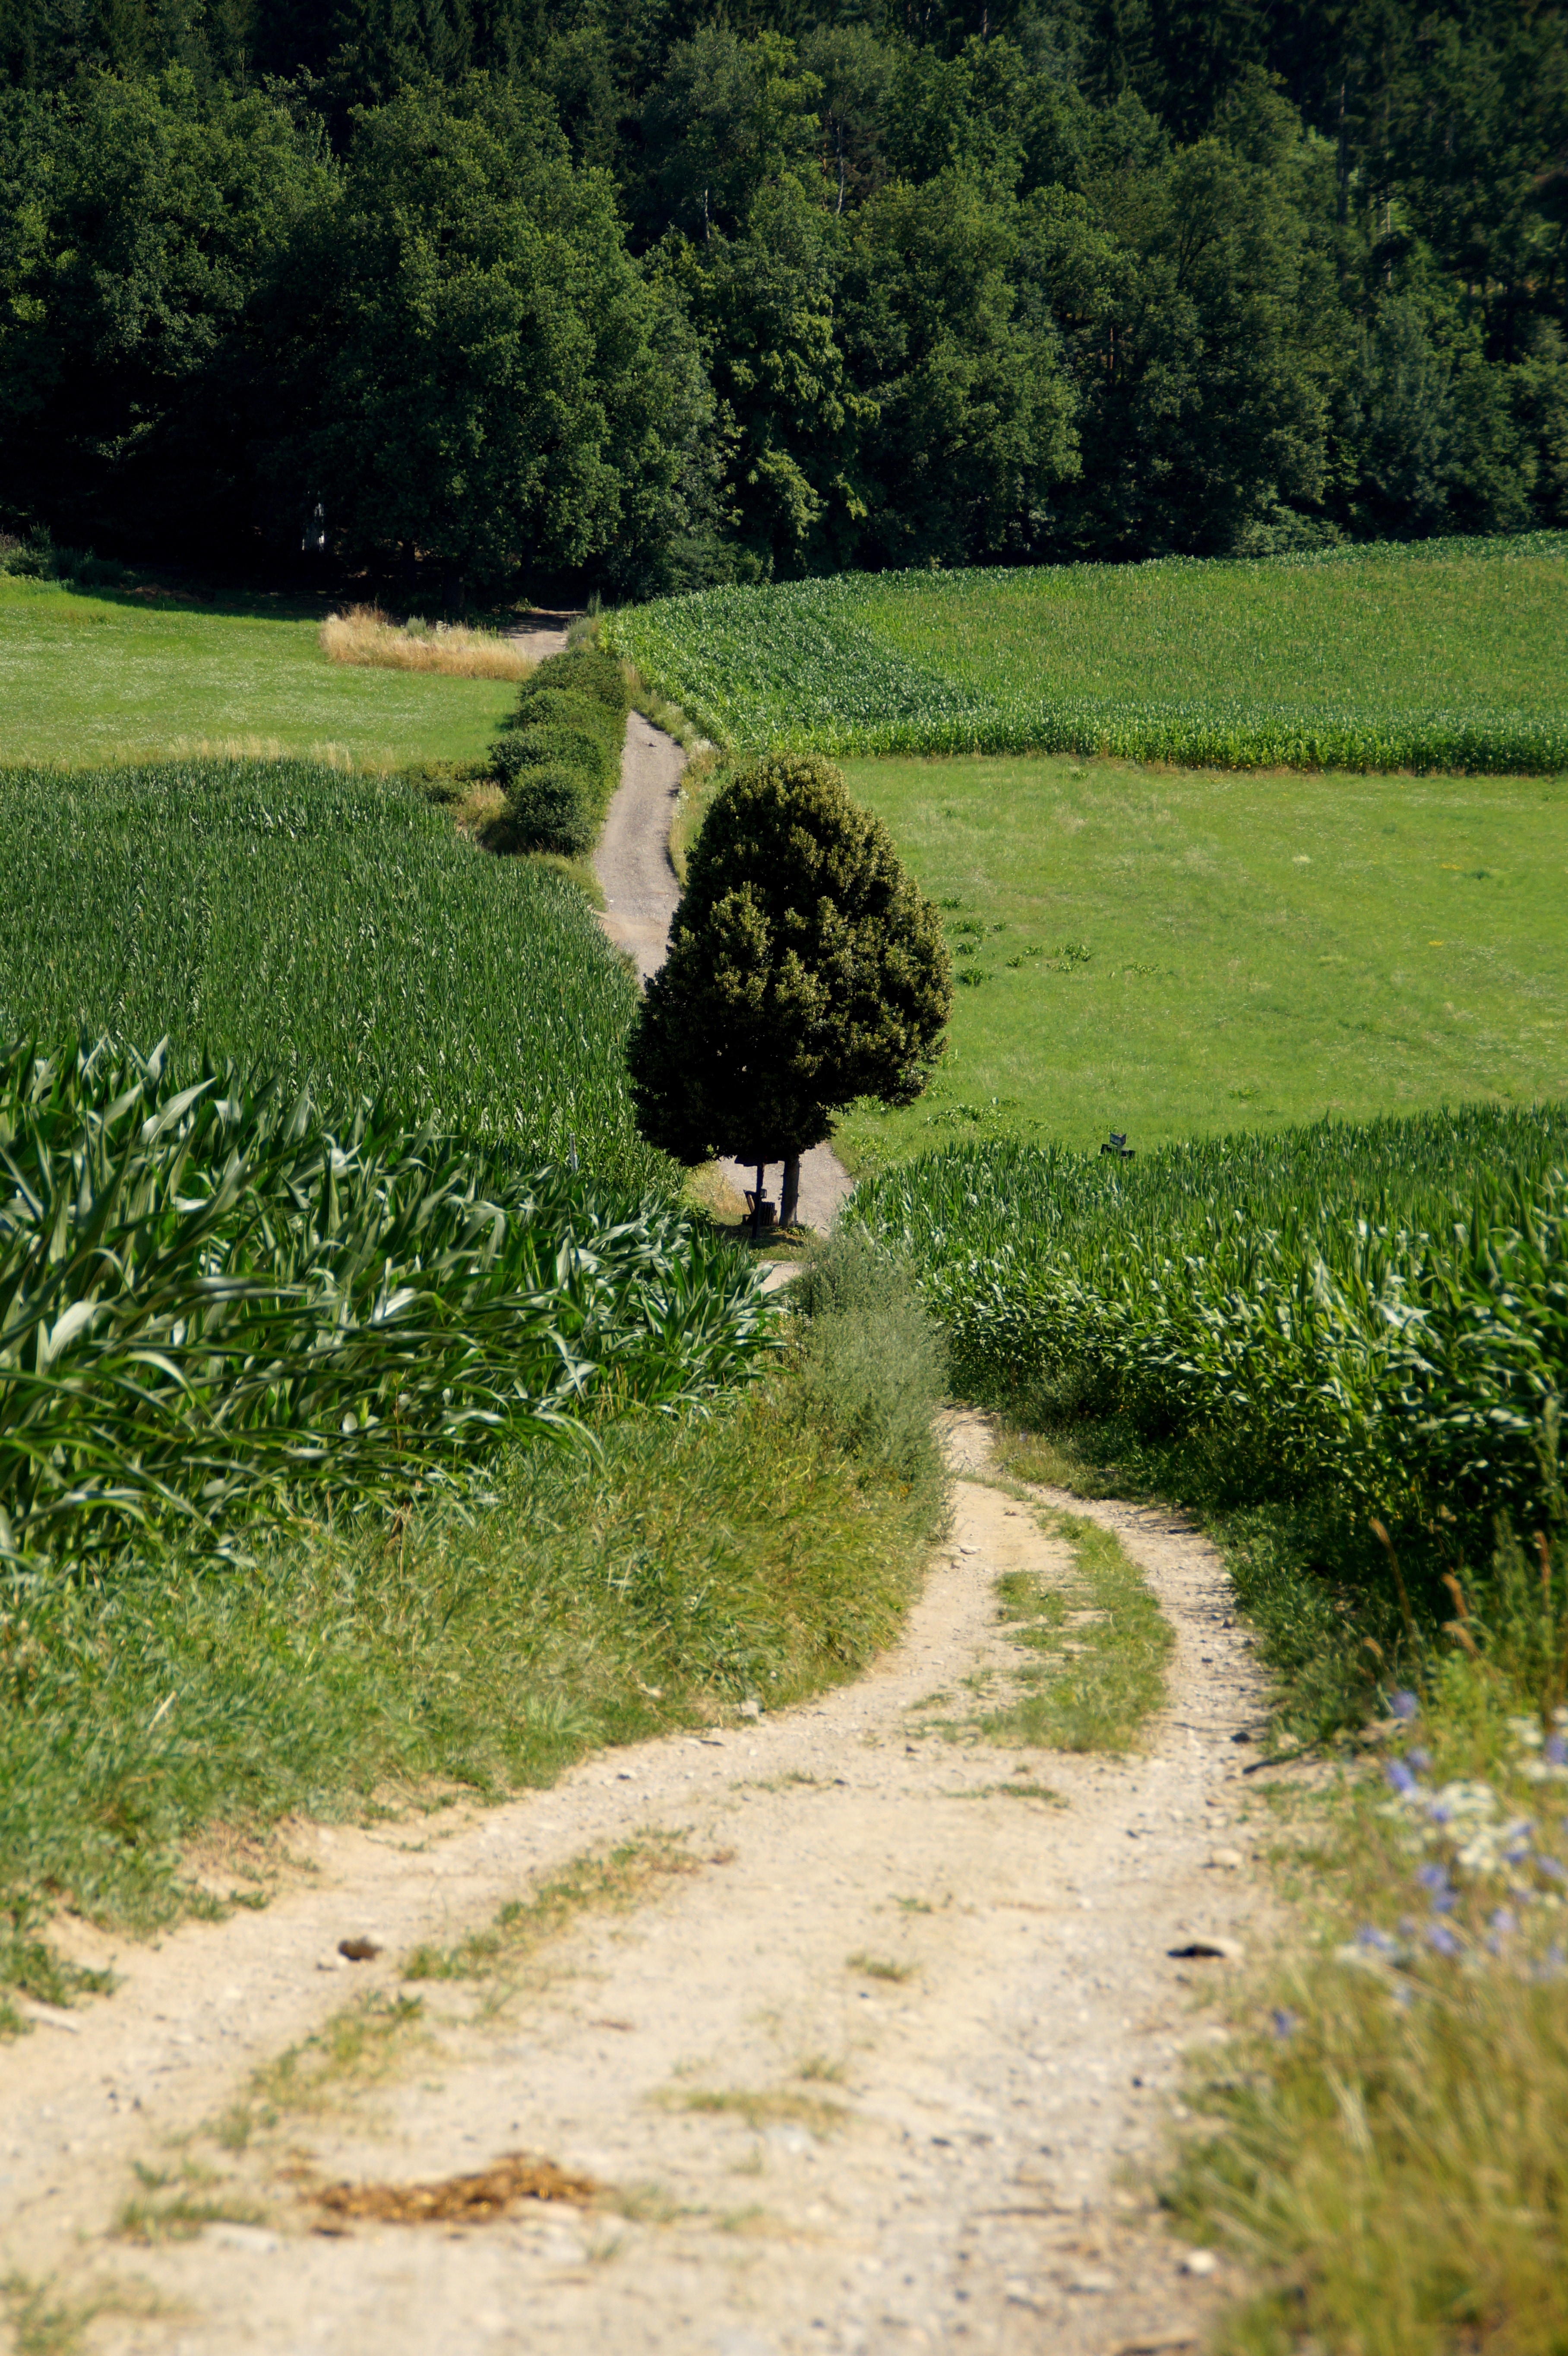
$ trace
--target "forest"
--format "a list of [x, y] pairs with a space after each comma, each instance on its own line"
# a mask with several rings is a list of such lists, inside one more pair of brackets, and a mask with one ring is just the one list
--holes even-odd
[[320, 562], [438, 584], [449, 605], [555, 583], [622, 599], [857, 570], [1284, 552], [1346, 541], [1524, 530], [1568, 521], [1568, 27], [1547, 0], [0, 0], [0, 515], [13, 570], [58, 564], [57, 550], [266, 575]]

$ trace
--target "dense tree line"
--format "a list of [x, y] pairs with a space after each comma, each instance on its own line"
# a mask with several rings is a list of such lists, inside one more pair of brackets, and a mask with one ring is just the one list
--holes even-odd
[[837, 568], [1280, 548], [1344, 533], [1406, 535], [1568, 521], [1568, 27], [1547, 0], [738, 0], [723, 12], [672, 0], [0, 0], [0, 526], [133, 552], [257, 559], [311, 537], [318, 506], [335, 552], [384, 568], [434, 562], [455, 589], [576, 571], [620, 593]]

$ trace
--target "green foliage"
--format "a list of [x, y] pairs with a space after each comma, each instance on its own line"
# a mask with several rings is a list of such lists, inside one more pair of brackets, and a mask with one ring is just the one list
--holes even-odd
[[617, 615], [613, 639], [649, 680], [719, 739], [749, 749], [779, 743], [831, 754], [1042, 749], [1214, 766], [1546, 773], [1568, 769], [1568, 731], [1558, 653], [1565, 537], [1540, 534], [1508, 540], [1357, 548], [1257, 561], [828, 579], [773, 589], [720, 588]]
[[530, 679], [492, 752], [492, 767], [507, 794], [507, 811], [491, 831], [492, 847], [580, 856], [592, 848], [619, 780], [629, 693], [624, 672], [615, 658], [593, 645], [582, 645], [547, 659]]
[[[846, 1452], [819, 1406], [805, 1413], [798, 1377], [781, 1365], [762, 1382], [713, 1398], [697, 1414], [624, 1413], [597, 1424], [594, 1449], [503, 1449], [493, 1468], [488, 1506], [425, 1505], [397, 1524], [337, 1522], [255, 1546], [250, 1563], [216, 1569], [176, 1554], [109, 1586], [58, 1584], [31, 1597], [0, 1626], [0, 1894], [20, 1920], [68, 1901], [90, 1915], [147, 1928], [205, 1899], [188, 1879], [188, 1843], [210, 1822], [263, 1831], [296, 1808], [330, 1819], [388, 1804], [389, 1793], [459, 1781], [487, 1798], [552, 1781], [597, 1744], [640, 1740], [753, 1696], [771, 1709], [853, 1676], [892, 1640], [917, 1584], [940, 1498]], [[61, 2003], [74, 1992], [32, 1936], [25, 1953], [0, 1943], [0, 1972]], [[235, 1867], [239, 1896], [257, 1895], [244, 1867]]]
[[0, 1037], [53, 1043], [106, 1034], [143, 1049], [167, 1036], [171, 1075], [197, 1078], [206, 1054], [274, 1075], [286, 1093], [309, 1088], [320, 1103], [347, 1110], [365, 1093], [450, 1135], [513, 1141], [529, 1157], [564, 1160], [571, 1135], [595, 1176], [638, 1191], [671, 1183], [632, 1130], [620, 1060], [635, 994], [580, 894], [541, 872], [485, 857], [414, 787], [293, 763], [201, 761], [132, 770], [5, 773], [0, 783]]
[[331, 661], [319, 647], [320, 607], [277, 595], [238, 596], [215, 607], [129, 584], [121, 594], [84, 592], [80, 568], [69, 585], [0, 574], [0, 694], [5, 709], [5, 762], [69, 766], [188, 755], [194, 751], [293, 756], [378, 770], [410, 767], [425, 760], [471, 763], [480, 756], [513, 691], [507, 683]]
[[0, 110], [0, 178], [7, 225], [0, 233], [0, 503], [74, 540], [130, 539], [167, 551], [227, 539], [253, 519], [245, 493], [248, 435], [259, 421], [245, 348], [248, 304], [280, 263], [298, 229], [326, 202], [332, 176], [314, 127], [299, 122], [284, 99], [260, 88], [200, 91], [179, 63], [157, 80], [83, 75], [67, 100], [28, 101], [16, 92]]
[[520, 562], [571, 566], [605, 550], [623, 520], [623, 509], [675, 480], [682, 461], [662, 437], [675, 395], [660, 352], [657, 308], [624, 249], [612, 193], [602, 176], [576, 173], [546, 103], [526, 90], [474, 83], [449, 96], [432, 89], [408, 90], [357, 123], [334, 203], [318, 209], [279, 286], [273, 327], [293, 424], [276, 437], [270, 463], [277, 483], [311, 484], [325, 502], [334, 541], [360, 555], [418, 546], [446, 566], [452, 584], [508, 580]]
[[853, 1215], [874, 1237], [911, 1256], [927, 1301], [947, 1327], [957, 1381], [1026, 1415], [1117, 1414], [1147, 1439], [1205, 1448], [1232, 1504], [1324, 1495], [1347, 1514], [1416, 1526], [1449, 1515], [1460, 1547], [1504, 1509], [1531, 1526], [1559, 1510], [1556, 1434], [1568, 1377], [1568, 1117], [1557, 1107], [1524, 1114], [1476, 1110], [1351, 1128], [1330, 1122], [1271, 1137], [1237, 1135], [1124, 1162], [1040, 1147], [993, 1145], [939, 1153], [858, 1190]]
[[932, 1418], [945, 1387], [945, 1352], [941, 1332], [918, 1295], [907, 1267], [855, 1228], [839, 1230], [806, 1261], [791, 1286], [790, 1303], [804, 1323], [796, 1357], [803, 1395], [858, 1460], [933, 1494], [942, 1486], [943, 1461]]
[[590, 1389], [608, 1380], [626, 1398], [673, 1404], [742, 1375], [766, 1327], [743, 1260], [665, 1206], [628, 1207], [591, 1183], [452, 1144], [374, 1104], [339, 1123], [231, 1070], [179, 1089], [162, 1066], [92, 1054], [49, 1063], [17, 1048], [0, 1066], [0, 1561], [23, 1566], [115, 1556], [134, 1532], [183, 1526], [210, 1545], [245, 1521], [283, 1515], [305, 1497], [316, 1510], [403, 1499], [451, 1481], [501, 1437], [562, 1436]]
[[790, 1160], [829, 1135], [835, 1113], [858, 1096], [906, 1104], [919, 1095], [938, 1055], [950, 1001], [949, 968], [938, 917], [903, 870], [883, 827], [850, 802], [837, 770], [812, 756], [773, 755], [741, 772], [712, 799], [688, 858], [687, 883], [672, 923], [669, 955], [648, 987], [627, 1049], [635, 1107], [644, 1136], [690, 1163], [721, 1151], [752, 1162]]

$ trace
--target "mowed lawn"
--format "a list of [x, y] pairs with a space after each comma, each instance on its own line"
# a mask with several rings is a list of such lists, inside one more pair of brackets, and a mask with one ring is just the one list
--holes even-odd
[[332, 662], [318, 649], [316, 619], [293, 612], [232, 611], [130, 595], [94, 596], [26, 580], [0, 579], [0, 763], [99, 763], [203, 749], [347, 759], [357, 766], [395, 766], [413, 760], [477, 758], [517, 695], [512, 683], [348, 666]]
[[959, 971], [983, 972], [979, 985], [957, 987], [946, 1065], [928, 1095], [905, 1113], [853, 1113], [840, 1141], [851, 1165], [864, 1171], [965, 1135], [1039, 1134], [1092, 1149], [1114, 1127], [1138, 1147], [1241, 1126], [1254, 1129], [1338, 1114], [1349, 1119], [1481, 1098], [1517, 1104], [1568, 1094], [1568, 781], [1154, 772], [1125, 764], [1028, 758], [864, 760], [845, 765], [851, 792], [882, 816], [921, 884], [942, 905]]

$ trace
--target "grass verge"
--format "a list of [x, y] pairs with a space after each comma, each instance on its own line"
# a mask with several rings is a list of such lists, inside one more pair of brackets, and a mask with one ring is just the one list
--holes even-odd
[[853, 1676], [895, 1635], [943, 1509], [942, 1471], [912, 1420], [903, 1310], [883, 1314], [886, 1411], [876, 1413], [872, 1365], [862, 1356], [862, 1391], [843, 1408], [824, 1376], [845, 1314], [821, 1303], [776, 1375], [699, 1416], [633, 1415], [600, 1426], [597, 1452], [524, 1450], [500, 1466], [494, 1505], [480, 1512], [427, 1512], [358, 1532], [328, 1527], [221, 1572], [169, 1563], [36, 1596], [0, 1660], [0, 1892], [14, 1934], [0, 1958], [51, 2001], [71, 1994], [63, 1978], [44, 1985], [46, 1918], [62, 1901], [96, 1921], [144, 1932], [188, 1910], [265, 1892], [268, 1828], [296, 1809], [329, 1820], [448, 1797], [454, 1784], [487, 1799], [549, 1782], [591, 1749], [704, 1720], [751, 1696], [774, 1707]]
[[979, 1719], [980, 1730], [993, 1740], [1020, 1747], [1120, 1753], [1135, 1746], [1143, 1722], [1164, 1703], [1164, 1669], [1174, 1641], [1172, 1631], [1143, 1576], [1115, 1534], [1083, 1517], [1058, 1513], [1046, 1518], [1050, 1534], [1065, 1540], [1072, 1551], [1077, 1577], [1067, 1586], [1048, 1582], [1027, 1572], [1006, 1574], [997, 1582], [998, 1597], [1008, 1619], [1007, 1634], [1027, 1655], [1008, 1699]]
[[1003, 1436], [997, 1454], [1011, 1475], [1098, 1494], [1177, 1497], [1198, 1511], [1222, 1550], [1276, 1680], [1275, 1748], [1336, 1748], [1340, 1764], [1328, 1790], [1281, 1787], [1257, 1800], [1279, 1815], [1282, 1894], [1296, 1910], [1293, 1932], [1253, 1990], [1247, 2028], [1232, 2047], [1206, 2056], [1188, 2095], [1199, 2123], [1185, 2134], [1165, 2197], [1188, 2235], [1232, 2252], [1253, 2286], [1218, 2322], [1215, 2356], [1295, 2356], [1312, 2349], [1427, 2356], [1560, 2356], [1568, 2222], [1568, 1760], [1563, 1548], [1519, 1547], [1504, 1530], [1486, 1578], [1456, 1580], [1448, 1630], [1406, 1619], [1406, 1596], [1421, 1592], [1413, 1558], [1402, 1578], [1378, 1538], [1321, 1499], [1243, 1506], [1226, 1501], [1221, 1443], [1157, 1449], [1116, 1423], [1085, 1421]]
[[1307, 2348], [1376, 2351], [1383, 2356], [1556, 2356], [1563, 2347], [1568, 2218], [1568, 1978], [1563, 1921], [1568, 1841], [1561, 1813], [1568, 1766], [1545, 1755], [1538, 1721], [1517, 1715], [1507, 1683], [1485, 1664], [1452, 1658], [1414, 1718], [1399, 1726], [1383, 1776], [1349, 1777], [1297, 1827], [1294, 1892], [1308, 1910], [1308, 1949], [1259, 1988], [1253, 2026], [1232, 2049], [1209, 2056], [1188, 2097], [1201, 2119], [1184, 2145], [1167, 2198], [1189, 2235], [1231, 2249], [1248, 2268], [1253, 2290], [1221, 2319], [1215, 2344], [1223, 2356], [1285, 2356]]

